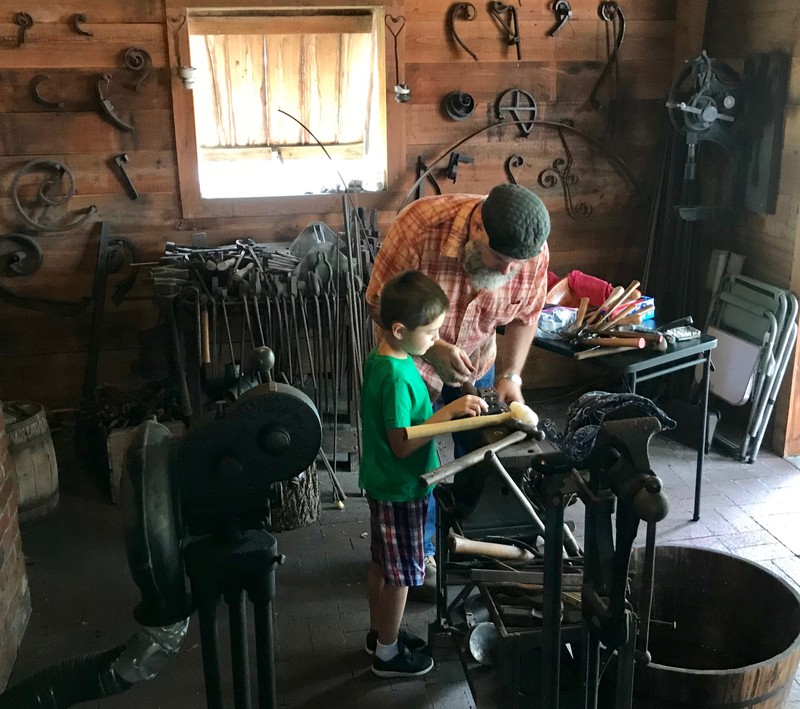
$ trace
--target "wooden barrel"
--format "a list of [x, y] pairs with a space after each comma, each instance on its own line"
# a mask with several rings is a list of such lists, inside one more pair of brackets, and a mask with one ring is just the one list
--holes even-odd
[[[709, 549], [668, 545], [656, 547], [652, 621], [649, 649], [653, 660], [648, 666], [637, 665], [634, 686], [634, 706], [649, 709], [681, 708], [686, 709], [721, 708], [776, 709], [786, 704], [800, 658], [800, 596], [786, 581], [762, 566], [739, 557]], [[636, 549], [632, 559], [632, 598], [637, 603], [644, 549]]]
[[58, 476], [56, 456], [44, 409], [40, 403], [25, 401], [12, 401], [3, 403], [3, 414], [9, 442], [9, 458], [18, 493], [19, 522], [23, 523], [44, 516], [54, 509], [58, 502]]

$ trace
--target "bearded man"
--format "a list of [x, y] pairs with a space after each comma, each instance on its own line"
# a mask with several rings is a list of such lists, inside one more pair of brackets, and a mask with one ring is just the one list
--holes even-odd
[[[374, 321], [378, 322], [380, 288], [391, 278], [405, 270], [419, 270], [436, 281], [451, 301], [437, 343], [416, 363], [436, 406], [439, 396], [445, 404], [461, 395], [459, 385], [471, 381], [478, 387], [495, 386], [502, 402], [523, 401], [521, 375], [546, 296], [549, 253], [546, 241], [550, 231], [550, 216], [539, 196], [519, 185], [503, 184], [494, 187], [487, 196], [458, 194], [426, 197], [413, 202], [400, 212], [382, 240], [365, 298]], [[429, 513], [425, 537], [426, 587], [435, 586], [434, 540], [435, 536], [435, 515]], [[496, 346], [495, 332], [504, 325], [506, 359], [502, 372], [495, 373]], [[457, 457], [467, 452], [457, 438], [454, 451]], [[430, 500], [428, 510], [436, 510]]]

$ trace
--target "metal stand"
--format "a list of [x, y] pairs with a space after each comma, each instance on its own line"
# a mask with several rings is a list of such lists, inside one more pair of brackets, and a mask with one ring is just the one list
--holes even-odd
[[186, 570], [199, 617], [207, 705], [208, 709], [223, 709], [216, 612], [220, 597], [228, 604], [234, 701], [235, 709], [251, 709], [250, 671], [248, 658], [247, 611], [245, 592], [253, 606], [256, 644], [256, 657], [259, 709], [273, 709], [276, 705], [272, 608], [275, 591], [275, 567], [285, 558], [277, 553], [277, 540], [265, 531], [248, 530], [230, 539], [207, 537], [191, 543], [184, 550]]

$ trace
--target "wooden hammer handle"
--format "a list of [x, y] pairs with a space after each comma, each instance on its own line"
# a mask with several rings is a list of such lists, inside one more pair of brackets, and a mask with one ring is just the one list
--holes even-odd
[[477, 429], [501, 423], [513, 417], [513, 413], [509, 411], [499, 414], [469, 417], [440, 422], [425, 424], [421, 424], [405, 428], [405, 435], [407, 440], [411, 440], [448, 433]]
[[461, 554], [468, 554], [486, 556], [493, 558], [514, 561], [532, 561], [535, 557], [529, 550], [512, 545], [487, 542], [473, 540], [451, 533], [448, 537], [448, 547], [451, 552]]
[[601, 337], [581, 339], [581, 343], [594, 346], [603, 347], [626, 347], [636, 349], [641, 349], [645, 347], [645, 340], [642, 338], [608, 337]]
[[595, 321], [595, 325], [597, 325], [609, 318], [613, 310], [621, 304], [626, 302], [634, 291], [637, 290], [640, 284], [639, 281], [634, 280], [629, 285], [621, 294], [618, 298], [614, 300], [611, 304], [607, 306], [605, 311], [599, 319]]

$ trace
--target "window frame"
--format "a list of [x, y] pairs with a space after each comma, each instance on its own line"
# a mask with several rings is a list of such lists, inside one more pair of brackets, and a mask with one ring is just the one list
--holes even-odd
[[[395, 0], [384, 2], [365, 0], [359, 2], [320, 0], [289, 3], [277, 0], [244, 3], [234, 0], [196, 0], [182, 5], [166, 4], [166, 25], [170, 72], [180, 211], [183, 219], [285, 215], [301, 212], [336, 212], [340, 209], [341, 193], [269, 197], [231, 198], [203, 198], [200, 194], [196, 134], [192, 92], [183, 86], [178, 73], [179, 62], [188, 65], [190, 53], [188, 20], [190, 13], [214, 10], [340, 9], [363, 8], [377, 12], [379, 51], [384, 75], [385, 94], [384, 98], [387, 146], [387, 177], [385, 190], [378, 192], [360, 192], [358, 199], [361, 206], [380, 208], [401, 194], [405, 164], [405, 119], [402, 113], [404, 106], [394, 101], [394, 75], [387, 69], [394, 66], [394, 44], [386, 41], [386, 32], [381, 32], [385, 16], [402, 14], [402, 2]], [[398, 52], [402, 67], [404, 54], [403, 33], [398, 38]], [[188, 18], [181, 25], [180, 17]]]

